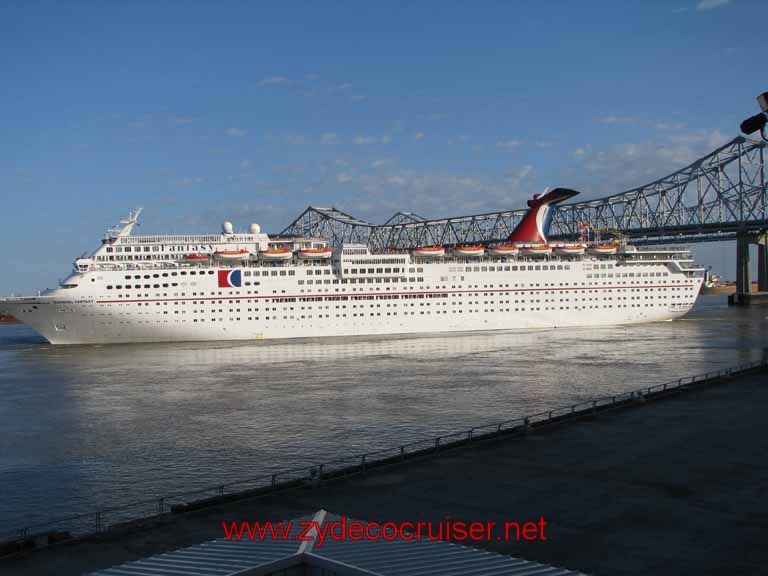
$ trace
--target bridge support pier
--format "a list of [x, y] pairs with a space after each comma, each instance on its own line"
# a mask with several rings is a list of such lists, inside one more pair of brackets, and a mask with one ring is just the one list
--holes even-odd
[[[729, 297], [729, 304], [746, 305], [768, 305], [768, 233], [757, 236], [751, 235], [741, 231], [737, 236], [737, 258], [736, 293]], [[749, 249], [751, 243], [758, 243], [758, 292], [753, 293], [750, 272], [750, 258]]]
[[750, 261], [750, 237], [746, 232], [741, 232], [737, 235], [736, 272], [736, 298], [737, 302], [741, 300], [740, 295], [751, 292]]
[[758, 241], [758, 290], [761, 292], [768, 292], [768, 234], [761, 236]]

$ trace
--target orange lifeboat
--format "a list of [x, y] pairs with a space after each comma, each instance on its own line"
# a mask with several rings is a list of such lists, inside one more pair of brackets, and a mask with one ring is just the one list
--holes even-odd
[[612, 255], [617, 253], [619, 246], [616, 244], [600, 244], [589, 246], [587, 250], [590, 254], [601, 255]]
[[332, 248], [327, 248], [304, 249], [300, 249], [298, 252], [299, 257], [303, 259], [326, 259], [332, 257]]
[[481, 245], [465, 245], [461, 246], [456, 246], [453, 251], [454, 255], [458, 256], [467, 257], [482, 257], [485, 253], [485, 248]]
[[496, 245], [488, 248], [488, 254], [495, 257], [505, 257], [514, 256], [518, 254], [519, 248], [515, 245]]
[[189, 254], [184, 256], [183, 259], [185, 261], [195, 262], [196, 261], [204, 261], [209, 259], [209, 256], [204, 254], [198, 253], [192, 253], [194, 254]]
[[569, 256], [584, 255], [586, 248], [586, 246], [582, 244], [574, 244], [570, 245], [558, 245], [554, 247], [555, 254], [563, 256]]
[[543, 257], [551, 255], [552, 251], [552, 247], [544, 244], [545, 245], [536, 245], [522, 246], [520, 249], [522, 255], [524, 256], [537, 258], [538, 257]]
[[425, 257], [443, 257], [445, 254], [445, 249], [441, 246], [425, 246], [421, 247], [413, 248], [412, 253], [414, 256]]
[[276, 260], [289, 260], [293, 258], [293, 253], [291, 249], [285, 248], [276, 248], [274, 249], [270, 249], [262, 250], [258, 252], [258, 256], [260, 259], [273, 261]]
[[232, 261], [235, 260], [247, 260], [250, 256], [250, 252], [246, 249], [240, 249], [238, 250], [221, 250], [214, 252], [214, 258], [222, 260]]

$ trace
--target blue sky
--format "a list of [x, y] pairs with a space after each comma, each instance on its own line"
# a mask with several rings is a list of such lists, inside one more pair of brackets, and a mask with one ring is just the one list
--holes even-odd
[[[431, 2], [408, 3], [318, 2], [310, 3], [200, 2], [0, 3], [0, 191], [5, 219], [0, 231], [0, 293], [22, 292], [54, 285], [77, 255], [95, 248], [104, 230], [134, 206], [146, 207], [141, 233], [217, 230], [226, 217], [242, 228], [254, 220], [268, 231], [279, 232], [308, 205], [333, 205], [362, 218], [381, 223], [399, 209], [433, 217], [521, 207], [527, 195], [558, 184], [582, 190], [584, 199], [648, 182], [686, 164], [736, 135], [741, 119], [758, 111], [754, 96], [768, 89], [768, 81], [759, 68], [767, 47], [757, 23], [768, 18], [768, 3], [744, 0], [683, 0], [648, 2]], [[732, 249], [699, 245], [700, 260], [733, 277]]]

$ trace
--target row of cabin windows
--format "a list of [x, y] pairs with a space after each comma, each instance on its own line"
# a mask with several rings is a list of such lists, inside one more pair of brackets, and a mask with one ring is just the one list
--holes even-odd
[[[260, 272], [259, 270], [252, 271], [248, 270], [244, 270], [242, 275], [246, 276], [295, 276], [295, 270], [265, 270]], [[323, 272], [321, 270], [317, 270], [315, 273], [319, 275]], [[326, 275], [332, 272], [329, 270], [325, 270]], [[312, 274], [312, 270], [308, 270], [306, 274]]]
[[[694, 304], [694, 300], [687, 300], [684, 302], [669, 302], [660, 297], [658, 302], [654, 302], [642, 304], [638, 303], [627, 304], [615, 303], [611, 302], [610, 299], [602, 298], [603, 303], [602, 308], [607, 309], [612, 308], [643, 307], [664, 306], [668, 304], [675, 306], [682, 306]], [[569, 304], [574, 303], [574, 310], [587, 309], [598, 309], [602, 307], [596, 303], [601, 300], [598, 298], [577, 298], [573, 300], [569, 299], [543, 299], [544, 304], [554, 305], [556, 302]], [[488, 304], [492, 306], [496, 305], [513, 304], [512, 300], [504, 300], [497, 302], [483, 300], [482, 304], [487, 307], [482, 309], [482, 312], [496, 312], [495, 308], [487, 308]], [[541, 299], [537, 298], [526, 301], [520, 300], [514, 300], [514, 304], [519, 305], [529, 306], [542, 303]], [[195, 309], [190, 311], [193, 314], [203, 314], [207, 313], [211, 314], [220, 313], [224, 313], [224, 309], [214, 309], [208, 310], [199, 310]], [[453, 314], [466, 312], [470, 313], [474, 312], [479, 313], [481, 308], [455, 309], [451, 310]], [[366, 307], [370, 309], [380, 309], [382, 304], [370, 304]], [[279, 308], [273, 307], [267, 307], [261, 312], [268, 312], [270, 311], [277, 312]], [[334, 310], [347, 310], [347, 305], [335, 305]], [[228, 308], [229, 313], [241, 313], [241, 308]], [[280, 302], [292, 303], [297, 300], [293, 298], [280, 299]], [[301, 305], [300, 310], [310, 312], [314, 310], [312, 306], [305, 307]], [[480, 306], [482, 302], [478, 301], [471, 301], [465, 304], [471, 305]], [[498, 312], [510, 312], [511, 308], [498, 308]], [[175, 310], [173, 314], [186, 314], [187, 310]], [[365, 308], [365, 305], [351, 305], [351, 309], [360, 308]], [[571, 310], [571, 306], [560, 306], [559, 310]], [[282, 312], [295, 311], [295, 307], [291, 306]], [[248, 308], [246, 312], [259, 312], [259, 309]], [[419, 303], [420, 307], [428, 307], [432, 304], [427, 303]], [[417, 304], [411, 303], [410, 305], [404, 302], [403, 307], [413, 307]], [[559, 308], [552, 306], [543, 308], [546, 310], [554, 310]], [[514, 309], [515, 312], [520, 311], [526, 311], [525, 307], [521, 308], [519, 307]], [[386, 308], [397, 307], [397, 304], [386, 304]], [[74, 312], [74, 310], [69, 311], [64, 309], [59, 309], [59, 313], [70, 312]], [[595, 302], [595, 304], [587, 306], [583, 304], [585, 302]], [[656, 298], [645, 296], [646, 300], [653, 300]], [[680, 294], [671, 298], [684, 298]], [[397, 312], [392, 310], [391, 315], [397, 315]], [[542, 308], [530, 308], [530, 310], [539, 310]], [[163, 314], [169, 314], [169, 311], [163, 311]], [[457, 302], [452, 302], [451, 305], [455, 306]], [[575, 304], [582, 301], [581, 306]], [[323, 310], [322, 305], [317, 310]], [[330, 310], [329, 305], [324, 308]], [[448, 306], [447, 302], [441, 305]], [[442, 303], [436, 303], [439, 307]], [[24, 310], [24, 312], [28, 312], [32, 310]], [[95, 314], [89, 314], [89, 316], [95, 316]], [[638, 296], [636, 300], [642, 299]], [[305, 299], [298, 299], [301, 301], [305, 301]], [[154, 305], [158, 306], [161, 304], [157, 303]], [[623, 300], [628, 300], [625, 296]], [[630, 300], [635, 300], [633, 296]], [[408, 314], [407, 309], [404, 314]], [[295, 319], [292, 315], [290, 319]], [[168, 302], [163, 304], [167, 306]], [[440, 313], [439, 310], [434, 313]], [[389, 311], [386, 315], [390, 315]], [[342, 317], [346, 317], [345, 313]], [[265, 319], [269, 319], [268, 315]], [[256, 316], [256, 320], [260, 319]], [[197, 305], [197, 302], [192, 303]], [[447, 313], [447, 310], [442, 312]], [[337, 319], [340, 316], [336, 315]], [[305, 316], [300, 317], [305, 319]], [[231, 317], [230, 320], [235, 320]], [[237, 318], [238, 322], [241, 319]], [[622, 298], [617, 299], [622, 300]]]
[[[169, 273], [165, 272], [161, 274], [157, 273], [151, 275], [151, 277], [154, 278], [164, 277], [175, 276], [179, 275], [184, 276], [188, 273], [191, 275], [197, 275], [197, 271], [187, 271], [173, 272]], [[137, 279], [141, 279], [142, 277], [141, 275], [125, 275], [125, 280]], [[213, 275], [215, 271], [211, 270], [206, 271], [204, 270], [199, 271], [199, 275], [204, 275], [206, 274]], [[149, 279], [150, 275], [146, 273], [143, 277], [145, 279]]]
[[[597, 304], [566, 306], [554, 306], [554, 301], [548, 306], [535, 306], [535, 304], [540, 304], [541, 300], [537, 300], [526, 303], [528, 307], [506, 308], [479, 308], [463, 310], [451, 310], [452, 314], [473, 313], [484, 313], [511, 312], [540, 311], [571, 310], [580, 311], [598, 309], [629, 308], [636, 308], [660, 306], [666, 305], [665, 303], [625, 304], [605, 304], [601, 305]], [[360, 312], [351, 313], [349, 316], [354, 317], [364, 317], [381, 316], [384, 314], [387, 316], [398, 316], [398, 314], [405, 316], [411, 315], [415, 315], [417, 311], [401, 310], [400, 312], [394, 311], [378, 311], [366, 313]], [[324, 318], [331, 318], [331, 314], [302, 314], [299, 316], [292, 313], [290, 315], [283, 315], [282, 320], [303, 320], [316, 318], [321, 320]], [[419, 315], [442, 314], [448, 314], [448, 310], [420, 310]], [[333, 314], [335, 318], [347, 318], [349, 315], [345, 312]], [[275, 320], [279, 320], [280, 316], [271, 315], [273, 316], [264, 316], [264, 321]], [[230, 316], [228, 322], [241, 321], [241, 316]], [[247, 321], [260, 321], [260, 316], [248, 316]], [[193, 319], [193, 322], [204, 322], [207, 318], [200, 317]], [[224, 314], [224, 309], [209, 311], [212, 313]], [[229, 309], [230, 314], [241, 313], [240, 309], [235, 310]], [[680, 306], [694, 303], [692, 302], [675, 304]], [[218, 322], [225, 322], [224, 317], [219, 317]], [[217, 321], [216, 317], [208, 319], [212, 322]], [[179, 314], [179, 311], [175, 311], [174, 314]], [[294, 308], [289, 308], [293, 313]], [[253, 312], [249, 308], [247, 312]], [[182, 310], [180, 314], [186, 314]], [[545, 300], [545, 304], [550, 301]], [[479, 301], [474, 304], [479, 305]], [[167, 311], [162, 312], [167, 315]], [[142, 321], [148, 323], [151, 321]], [[311, 312], [310, 308], [307, 312]], [[193, 313], [197, 313], [196, 309]]]
[[175, 287], [179, 284], [174, 282], [170, 284], [166, 283], [162, 284], [156, 284], [152, 285], [148, 284], [143, 285], [137, 284], [135, 286], [131, 285], [114, 285], [108, 285], [105, 287], [109, 290], [115, 289], [118, 290], [127, 289], [129, 290], [133, 288], [140, 289], [157, 288], [164, 287], [162, 288]]
[[[570, 270], [570, 265], [560, 265], [500, 266], [483, 266], [465, 267], [463, 271], [469, 272], [522, 271], [555, 271]], [[243, 276], [295, 276], [295, 270], [269, 270], [259, 271], [243, 270]], [[151, 274], [153, 278], [174, 276], [215, 274], [214, 270], [168, 272]], [[615, 277], [653, 277], [669, 276], [668, 272], [650, 272], [641, 273], [617, 273]], [[368, 268], [367, 273], [400, 273], [400, 268]], [[344, 270], [345, 274], [366, 273], [365, 269]], [[314, 271], [316, 275], [324, 274], [331, 275], [331, 269], [319, 270]], [[125, 279], [141, 279], [139, 275], [126, 275]], [[604, 275], [596, 275], [588, 274], [586, 278], [607, 277]], [[462, 268], [451, 268], [451, 272], [462, 271]], [[314, 270], [307, 270], [307, 275], [312, 275]], [[417, 268], [415, 272], [422, 272], [423, 268]], [[144, 275], [143, 279], [149, 279], [151, 275]], [[414, 269], [410, 267], [409, 272], [414, 274]], [[405, 267], [402, 272], [405, 273]], [[613, 275], [606, 276], [613, 277]]]
[[[353, 265], [377, 265], [381, 264], [385, 265], [400, 264], [407, 264], [407, 258], [389, 258], [387, 259], [355, 259], [347, 261]], [[348, 254], [345, 250], [344, 255]]]
[[[201, 250], [211, 250], [213, 246], [209, 245], [204, 247], [196, 246], [153, 245], [155, 246], [143, 246], [143, 252], [160, 252], [164, 251], [175, 252], [184, 252], [188, 251], [193, 252], [197, 252]], [[136, 252], [134, 253], [142, 252], [142, 247], [138, 246], [133, 247], [129, 246], [111, 246], [106, 248], [106, 253], [119, 253], [123, 252], [127, 253]]]
[[[163, 287], [163, 288], [174, 287], [178, 286], [178, 283], [153, 284], [153, 285], [148, 284], [140, 285], [142, 284], [130, 285], [115, 285], [117, 286], [110, 285], [106, 285], [108, 290], [116, 289], [118, 290], [127, 289], [129, 290], [133, 288], [140, 289], [158, 288]], [[391, 282], [396, 283], [399, 281], [404, 282], [409, 282], [413, 283], [418, 282], [423, 282], [424, 278], [408, 278], [410, 279], [402, 278], [403, 279], [393, 278], [391, 279], [387, 278], [381, 279], [380, 278], [374, 280], [376, 283], [387, 283]], [[317, 284], [321, 284], [321, 282], [325, 284], [331, 284], [332, 281], [335, 284], [339, 284], [340, 281], [337, 279], [332, 280], [328, 279], [323, 280], [325, 281], [317, 280]], [[341, 280], [341, 284], [347, 284], [347, 282], [353, 284], [358, 281], [355, 279], [351, 279], [347, 280]], [[569, 283], [559, 283], [560, 287], [566, 286], [565, 287], [569, 286]], [[368, 278], [367, 281], [369, 283], [375, 283], [373, 278]], [[313, 285], [313, 280], [307, 280], [306, 283], [308, 285]], [[300, 279], [298, 282], [299, 285], [304, 285], [305, 281]], [[483, 285], [483, 288], [493, 288], [493, 285]], [[505, 285], [501, 284], [499, 287], [510, 287], [510, 283]], [[360, 283], [365, 283], [367, 279], [359, 279]], [[245, 282], [245, 286], [250, 286], [252, 282]], [[252, 284], [256, 286], [260, 285], [259, 281]], [[512, 285], [516, 288], [520, 285], [517, 284]], [[586, 286], [587, 284], [582, 282], [582, 286]], [[574, 287], [578, 285], [578, 283], [573, 283]], [[589, 285], [591, 286], [594, 284], [590, 281]], [[688, 286], [687, 290], [691, 290], [692, 288]], [[147, 274], [144, 278], [150, 278]], [[535, 286], [541, 286], [536, 282]], [[545, 288], [549, 284], [544, 283]], [[127, 279], [130, 279], [130, 276], [126, 276]], [[159, 276], [156, 273], [154, 276], [155, 277]], [[660, 273], [650, 273], [653, 274], [662, 274]], [[451, 287], [454, 289], [457, 287], [453, 286]], [[673, 288], [674, 291], [679, 288]], [[135, 276], [135, 278], [139, 278], [139, 276]], [[162, 275], [167, 276], [167, 273]], [[646, 287], [645, 290], [649, 290]], [[633, 291], [636, 289], [630, 289]], [[176, 275], [175, 271], [173, 274]], [[640, 288], [637, 289], [639, 292]], [[554, 286], [554, 283], [551, 285]], [[532, 283], [531, 286], [534, 286]]]
[[669, 272], [649, 272], [641, 273], [615, 273], [615, 275], [611, 273], [592, 274], [588, 274], [585, 276], [589, 279], [594, 278], [610, 278], [617, 277], [615, 278], [638, 277], [664, 277], [669, 276]]
[[[297, 300], [304, 302], [343, 301], [353, 300], [355, 301], [364, 300], [387, 300], [410, 299], [456, 298], [475, 297], [487, 297], [494, 298], [498, 295], [493, 293], [467, 292], [459, 294], [451, 293], [411, 294], [383, 294], [360, 296], [355, 295], [345, 296], [327, 296], [301, 297]], [[687, 296], [673, 294], [664, 296], [665, 295], [653, 296], [654, 289], [660, 291], [664, 290], [660, 288], [630, 288], [629, 292], [651, 292], [650, 296], [646, 295], [644, 299], [666, 298], [664, 297], [679, 298], [683, 298]], [[293, 302], [297, 301], [295, 297], [281, 297], [269, 299], [268, 303], [276, 303]], [[563, 295], [562, 291], [551, 291], [543, 290], [529, 296], [532, 297], [537, 297], [541, 295]], [[692, 291], [693, 287], [672, 287], [670, 291]], [[606, 291], [606, 289], [592, 289], [581, 293], [595, 294]], [[565, 290], [567, 300], [560, 299], [560, 301], [570, 301], [570, 290]], [[603, 300], [617, 299], [622, 300], [621, 296], [604, 297]], [[222, 304], [223, 300], [213, 300], [208, 303], [214, 305], [217, 303]], [[509, 296], [505, 293], [500, 293], [498, 296], [502, 298]], [[464, 303], [454, 302], [451, 305], [461, 305]], [[623, 293], [621, 289], [616, 289], [617, 294]], [[613, 289], [607, 289], [607, 293], [613, 293]], [[198, 296], [197, 292], [193, 292], [191, 296]], [[199, 303], [196, 301], [192, 301], [193, 306]], [[527, 294], [521, 294], [522, 297], [529, 297]], [[181, 304], [186, 306], [187, 302], [182, 301]], [[204, 296], [205, 292], [201, 292], [199, 296]], [[241, 300], [234, 300], [238, 305]], [[211, 295], [216, 295], [216, 292], [210, 292]], [[631, 296], [630, 299], [634, 300], [636, 296]], [[179, 295], [185, 297], [185, 292]], [[154, 305], [160, 306], [159, 301]], [[120, 284], [115, 288], [120, 289]], [[222, 291], [217, 293], [222, 296]], [[167, 293], [161, 295], [167, 297]], [[144, 297], [150, 297], [146, 293]], [[638, 295], [637, 300], [642, 299]], [[174, 302], [177, 306], [180, 302]], [[154, 296], [161, 296], [159, 293]], [[205, 301], [200, 301], [201, 305]], [[163, 305], [168, 305], [166, 301]], [[113, 287], [108, 286], [109, 290]], [[141, 306], [142, 302], [137, 304]], [[622, 290], [626, 292], [626, 288]], [[130, 286], [125, 287], [130, 289]], [[140, 289], [140, 286], [135, 287]], [[178, 294], [173, 295], [178, 297]], [[622, 297], [626, 300], [628, 298]]]

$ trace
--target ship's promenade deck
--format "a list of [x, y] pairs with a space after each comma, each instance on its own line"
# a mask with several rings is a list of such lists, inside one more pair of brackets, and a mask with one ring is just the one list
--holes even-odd
[[223, 536], [221, 520], [280, 520], [300, 516], [321, 508], [354, 517], [384, 522], [461, 520], [468, 521], [535, 521], [543, 516], [547, 522], [546, 541], [523, 542], [483, 541], [478, 546], [593, 574], [768, 574], [763, 550], [764, 538], [768, 530], [768, 434], [764, 433], [768, 386], [765, 370], [688, 391], [563, 426], [531, 431], [527, 436], [478, 444], [450, 451], [439, 458], [415, 461], [345, 480], [202, 509], [88, 541], [66, 544], [0, 562], [0, 574], [79, 574]]

